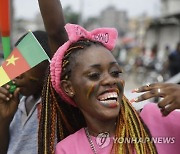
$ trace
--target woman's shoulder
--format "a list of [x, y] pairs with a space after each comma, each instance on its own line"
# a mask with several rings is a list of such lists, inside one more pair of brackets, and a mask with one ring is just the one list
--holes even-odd
[[67, 145], [71, 143], [72, 141], [73, 143], [75, 139], [77, 142], [77, 138], [81, 137], [83, 133], [84, 129], [82, 128], [76, 132], [75, 133], [68, 136], [57, 144], [57, 146], [60, 145]]
[[172, 119], [176, 118], [180, 119], [180, 112], [176, 110], [171, 112], [168, 116], [163, 116], [160, 110], [160, 109], [156, 103], [149, 103], [145, 105], [140, 113], [140, 116], [143, 118], [145, 118], [149, 116], [151, 117], [155, 117], [158, 118], [158, 116], [161, 120], [161, 118], [165, 119], [169, 119], [174, 118]]
[[140, 114], [141, 117], [144, 122], [149, 130], [151, 134], [153, 142], [155, 143], [158, 153], [169, 153], [178, 153], [178, 151], [180, 143], [180, 134], [179, 136], [180, 125], [179, 120], [180, 122], [180, 112], [175, 110], [176, 111], [172, 111], [168, 116], [163, 116], [157, 104], [153, 103], [148, 103], [150, 104], [145, 105], [143, 109]]
[[78, 139], [82, 138], [82, 137], [84, 133], [84, 129], [82, 127], [80, 130], [71, 135], [70, 135], [61, 141], [56, 145], [56, 154], [59, 154], [64, 152], [64, 154], [67, 150], [69, 152], [72, 150], [70, 149], [75, 149], [78, 144]]
[[145, 112], [151, 112], [153, 110], [155, 112], [157, 112], [159, 109], [156, 103], [148, 103], [146, 104], [145, 104], [140, 114], [141, 114]]
[[142, 111], [141, 110], [140, 116], [144, 122], [152, 132], [154, 131], [159, 133], [160, 132], [169, 132], [169, 133], [174, 131], [174, 132], [180, 129], [180, 123], [177, 121], [180, 121], [180, 112], [178, 111], [173, 111], [167, 116], [163, 116], [160, 110], [160, 109], [157, 104], [153, 103], [148, 103], [150, 104], [145, 105]]

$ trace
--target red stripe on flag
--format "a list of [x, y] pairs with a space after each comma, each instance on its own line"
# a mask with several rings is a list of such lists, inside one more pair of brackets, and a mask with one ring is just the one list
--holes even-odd
[[7, 74], [11, 80], [18, 76], [26, 71], [30, 69], [30, 67], [26, 60], [24, 58], [17, 48], [15, 48], [12, 52], [11, 54], [2, 65], [2, 66]]

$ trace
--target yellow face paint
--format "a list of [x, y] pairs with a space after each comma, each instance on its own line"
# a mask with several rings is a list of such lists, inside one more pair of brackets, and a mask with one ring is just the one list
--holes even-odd
[[91, 86], [88, 91], [87, 96], [87, 98], [89, 98], [91, 93], [93, 92], [95, 85], [91, 85]]

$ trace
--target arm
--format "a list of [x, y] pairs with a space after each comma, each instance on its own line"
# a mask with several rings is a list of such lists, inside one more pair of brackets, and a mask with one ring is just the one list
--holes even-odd
[[141, 95], [136, 99], [134, 99], [135, 102], [139, 102], [145, 100], [155, 97], [159, 97], [163, 98], [162, 100], [158, 102], [158, 105], [163, 115], [166, 116], [171, 112], [176, 109], [180, 109], [180, 85], [171, 83], [153, 83], [155, 84], [146, 85], [134, 90], [134, 92], [140, 93], [141, 92], [145, 92], [145, 93]]
[[17, 109], [19, 101], [18, 96], [19, 89], [17, 88], [14, 93], [14, 95], [10, 94], [8, 91], [8, 86], [7, 89], [3, 87], [0, 87], [0, 154], [6, 154], [8, 149], [9, 141], [9, 127], [15, 113]]
[[67, 35], [64, 27], [65, 23], [64, 19], [63, 12], [61, 4], [59, 0], [38, 0], [41, 14], [42, 16], [46, 31], [48, 35], [49, 43], [51, 50], [52, 54], [54, 54], [58, 48], [60, 46], [65, 42], [67, 41]]
[[5, 121], [5, 120], [0, 119], [0, 124], [1, 122], [0, 129], [0, 153], [2, 154], [6, 154], [8, 149], [9, 141], [9, 127], [10, 123]]

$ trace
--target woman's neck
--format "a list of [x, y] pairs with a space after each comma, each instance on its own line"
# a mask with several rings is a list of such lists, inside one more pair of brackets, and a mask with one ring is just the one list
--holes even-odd
[[103, 121], [95, 119], [90, 119], [86, 120], [86, 121], [88, 129], [90, 135], [94, 136], [98, 136], [101, 133], [103, 133], [107, 132], [111, 135], [109, 136], [114, 136], [116, 128], [116, 119], [106, 120], [108, 121]]

